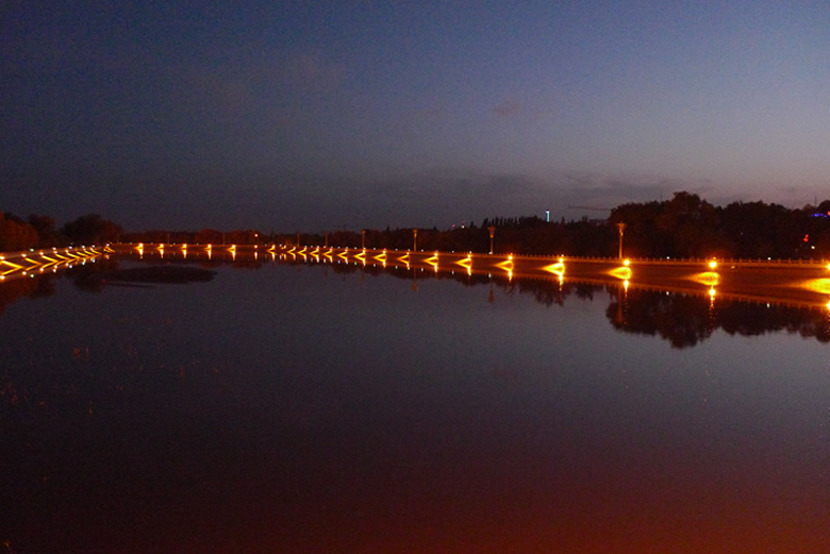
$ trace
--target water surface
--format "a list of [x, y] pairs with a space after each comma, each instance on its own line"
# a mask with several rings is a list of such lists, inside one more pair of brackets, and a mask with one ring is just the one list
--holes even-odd
[[717, 552], [818, 552], [830, 549], [830, 353], [826, 313], [624, 290], [620, 287], [495, 280], [412, 271], [270, 262], [239, 267], [213, 264], [214, 278], [189, 284], [99, 283], [69, 273], [52, 277], [7, 304], [0, 318], [0, 403], [2, 426], [0, 537], [15, 552], [557, 552], [568, 553]]

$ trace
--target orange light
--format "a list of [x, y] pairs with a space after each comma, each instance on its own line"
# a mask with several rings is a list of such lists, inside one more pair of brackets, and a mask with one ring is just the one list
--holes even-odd
[[469, 254], [466, 258], [459, 260], [455, 262], [456, 264], [460, 265], [468, 270], [468, 275], [471, 274], [472, 262], [472, 258]]
[[632, 276], [632, 272], [630, 268], [624, 266], [609, 270], [608, 274], [622, 280], [630, 280]]
[[544, 267], [543, 270], [544, 270], [557, 275], [561, 278], [564, 274], [565, 270], [564, 264], [561, 260], [561, 257], [559, 263], [549, 265]]
[[707, 286], [715, 286], [719, 284], [719, 274], [715, 272], [701, 272], [703, 273], [694, 274], [688, 277], [691, 280]]
[[816, 292], [824, 294], [830, 294], [830, 279], [825, 278], [821, 279], [815, 279], [804, 281], [797, 283], [797, 285], [810, 290]]
[[513, 256], [512, 254], [508, 256], [508, 259], [495, 265], [498, 267], [507, 271], [511, 274], [511, 280], [512, 278], [512, 272], [514, 268]]

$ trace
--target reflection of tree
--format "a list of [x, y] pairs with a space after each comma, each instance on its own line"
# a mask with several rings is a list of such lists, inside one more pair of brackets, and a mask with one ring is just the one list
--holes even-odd
[[712, 333], [708, 299], [682, 294], [667, 294], [653, 291], [632, 290], [627, 292], [611, 292], [612, 300], [605, 312], [614, 328], [622, 331], [650, 335], [657, 335], [667, 340], [676, 348], [693, 346], [709, 337]]
[[118, 269], [118, 262], [113, 259], [98, 258], [95, 263], [82, 264], [66, 269], [64, 275], [76, 285], [80, 289], [86, 292], [98, 293], [102, 292], [104, 286], [101, 280], [96, 278], [98, 274], [108, 271], [112, 271]]
[[518, 293], [532, 296], [537, 302], [546, 306], [563, 305], [567, 297], [574, 296], [582, 300], [593, 301], [598, 292], [605, 291], [612, 297], [605, 314], [614, 328], [623, 332], [656, 336], [669, 341], [674, 348], [692, 347], [706, 340], [719, 328], [731, 335], [755, 336], [767, 333], [785, 331], [815, 338], [822, 342], [830, 342], [830, 325], [824, 312], [805, 308], [789, 307], [719, 299], [713, 307], [709, 297], [635, 289], [625, 292], [622, 288], [591, 283], [566, 282], [561, 285], [555, 280], [490, 277], [484, 274], [467, 275], [463, 272], [408, 270], [398, 267], [383, 268], [371, 265], [336, 264], [331, 267], [337, 273], [352, 273], [361, 272], [375, 276], [383, 273], [404, 279], [412, 279], [412, 272], [415, 271], [419, 280], [436, 279], [449, 279], [467, 286], [485, 285], [498, 287], [506, 294]]
[[80, 288], [94, 292], [100, 292], [100, 288], [95, 288], [88, 276], [102, 270], [102, 266], [117, 267], [117, 262], [110, 260], [105, 262], [92, 263], [63, 269], [58, 273], [45, 273], [41, 275], [34, 275], [30, 277], [14, 279], [0, 283], [0, 315], [4, 312], [6, 306], [23, 296], [33, 298], [43, 298], [52, 296], [56, 292], [55, 283], [57, 278], [66, 278], [72, 281]]
[[4, 312], [6, 307], [11, 304], [19, 298], [25, 296], [35, 296], [39, 288], [42, 278], [36, 279], [18, 279], [0, 283], [0, 315]]
[[830, 342], [830, 323], [827, 319], [827, 314], [823, 311], [785, 306], [772, 306], [768, 307], [764, 304], [757, 304], [741, 302], [731, 302], [716, 311], [718, 323], [723, 330], [731, 335], [753, 336], [778, 331], [785, 331], [798, 334], [806, 338], [815, 338], [821, 342]]
[[[713, 305], [709, 297], [677, 293], [673, 294], [633, 288], [626, 291], [621, 286], [594, 283], [566, 282], [550, 279], [509, 278], [502, 274], [491, 276], [485, 273], [469, 274], [465, 271], [435, 271], [430, 267], [384, 266], [372, 263], [326, 263], [326, 269], [337, 275], [357, 274], [374, 277], [386, 275], [410, 281], [435, 279], [450, 280], [468, 287], [479, 286], [490, 288], [482, 299], [492, 301], [494, 287], [508, 296], [515, 294], [529, 295], [537, 302], [546, 306], [563, 305], [569, 295], [585, 301], [595, 301], [598, 293], [604, 291], [611, 297], [605, 313], [612, 326], [622, 332], [659, 336], [678, 348], [692, 347], [707, 339], [719, 328], [731, 335], [753, 336], [784, 331], [830, 343], [830, 323], [824, 310], [752, 303], [719, 298]], [[56, 275], [48, 274], [31, 279], [19, 279], [0, 284], [0, 310], [21, 296], [48, 296], [54, 293], [54, 278], [64, 275], [78, 287], [90, 292], [100, 292], [103, 288], [100, 275], [118, 271], [118, 261], [114, 259], [100, 259], [95, 263], [77, 266]], [[303, 266], [320, 264], [320, 260], [302, 259], [273, 262], [265, 257], [261, 260], [240, 259], [236, 260], [205, 259], [165, 260], [169, 265], [196, 265], [207, 269], [230, 265], [238, 269], [256, 269], [271, 263], [294, 265], [299, 269]], [[143, 260], [149, 265], [159, 265], [158, 257]], [[189, 281], [198, 279], [179, 270]]]
[[821, 342], [830, 342], [830, 325], [823, 311], [787, 306], [772, 306], [741, 301], [719, 300], [714, 307], [706, 297], [683, 294], [669, 294], [653, 291], [634, 290], [627, 293], [612, 293], [612, 300], [605, 313], [613, 326], [620, 331], [650, 335], [657, 335], [671, 342], [673, 347], [682, 348], [693, 346], [709, 338], [714, 330], [719, 328], [731, 335], [753, 336], [782, 331], [799, 334], [804, 337], [815, 338]]

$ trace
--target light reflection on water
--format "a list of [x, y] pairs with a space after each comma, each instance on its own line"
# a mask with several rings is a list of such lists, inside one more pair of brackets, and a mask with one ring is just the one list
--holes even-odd
[[10, 302], [0, 320], [0, 401], [3, 436], [0, 537], [19, 553], [52, 551], [163, 552], [817, 552], [830, 547], [830, 377], [825, 314], [735, 303], [711, 306], [703, 299], [584, 285], [492, 282], [462, 274], [458, 281], [426, 272], [341, 271], [332, 266], [257, 264], [240, 270], [218, 265], [214, 280], [186, 285], [75, 287], [65, 278], [41, 284], [50, 298]]

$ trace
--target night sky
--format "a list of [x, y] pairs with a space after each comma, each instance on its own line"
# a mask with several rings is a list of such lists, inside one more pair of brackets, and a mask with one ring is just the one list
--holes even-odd
[[589, 2], [265, 1], [61, 1], [35, 2], [10, 0], [0, 5], [0, 209], [20, 216], [45, 212], [60, 222], [94, 212], [134, 230], [256, 227], [267, 232], [453, 225], [489, 217], [551, 213], [552, 218], [606, 217], [607, 213], [567, 208], [571, 205], [610, 207], [626, 202], [668, 199], [675, 190], [693, 191], [713, 203], [761, 200], [798, 208], [830, 194], [830, 2]]

